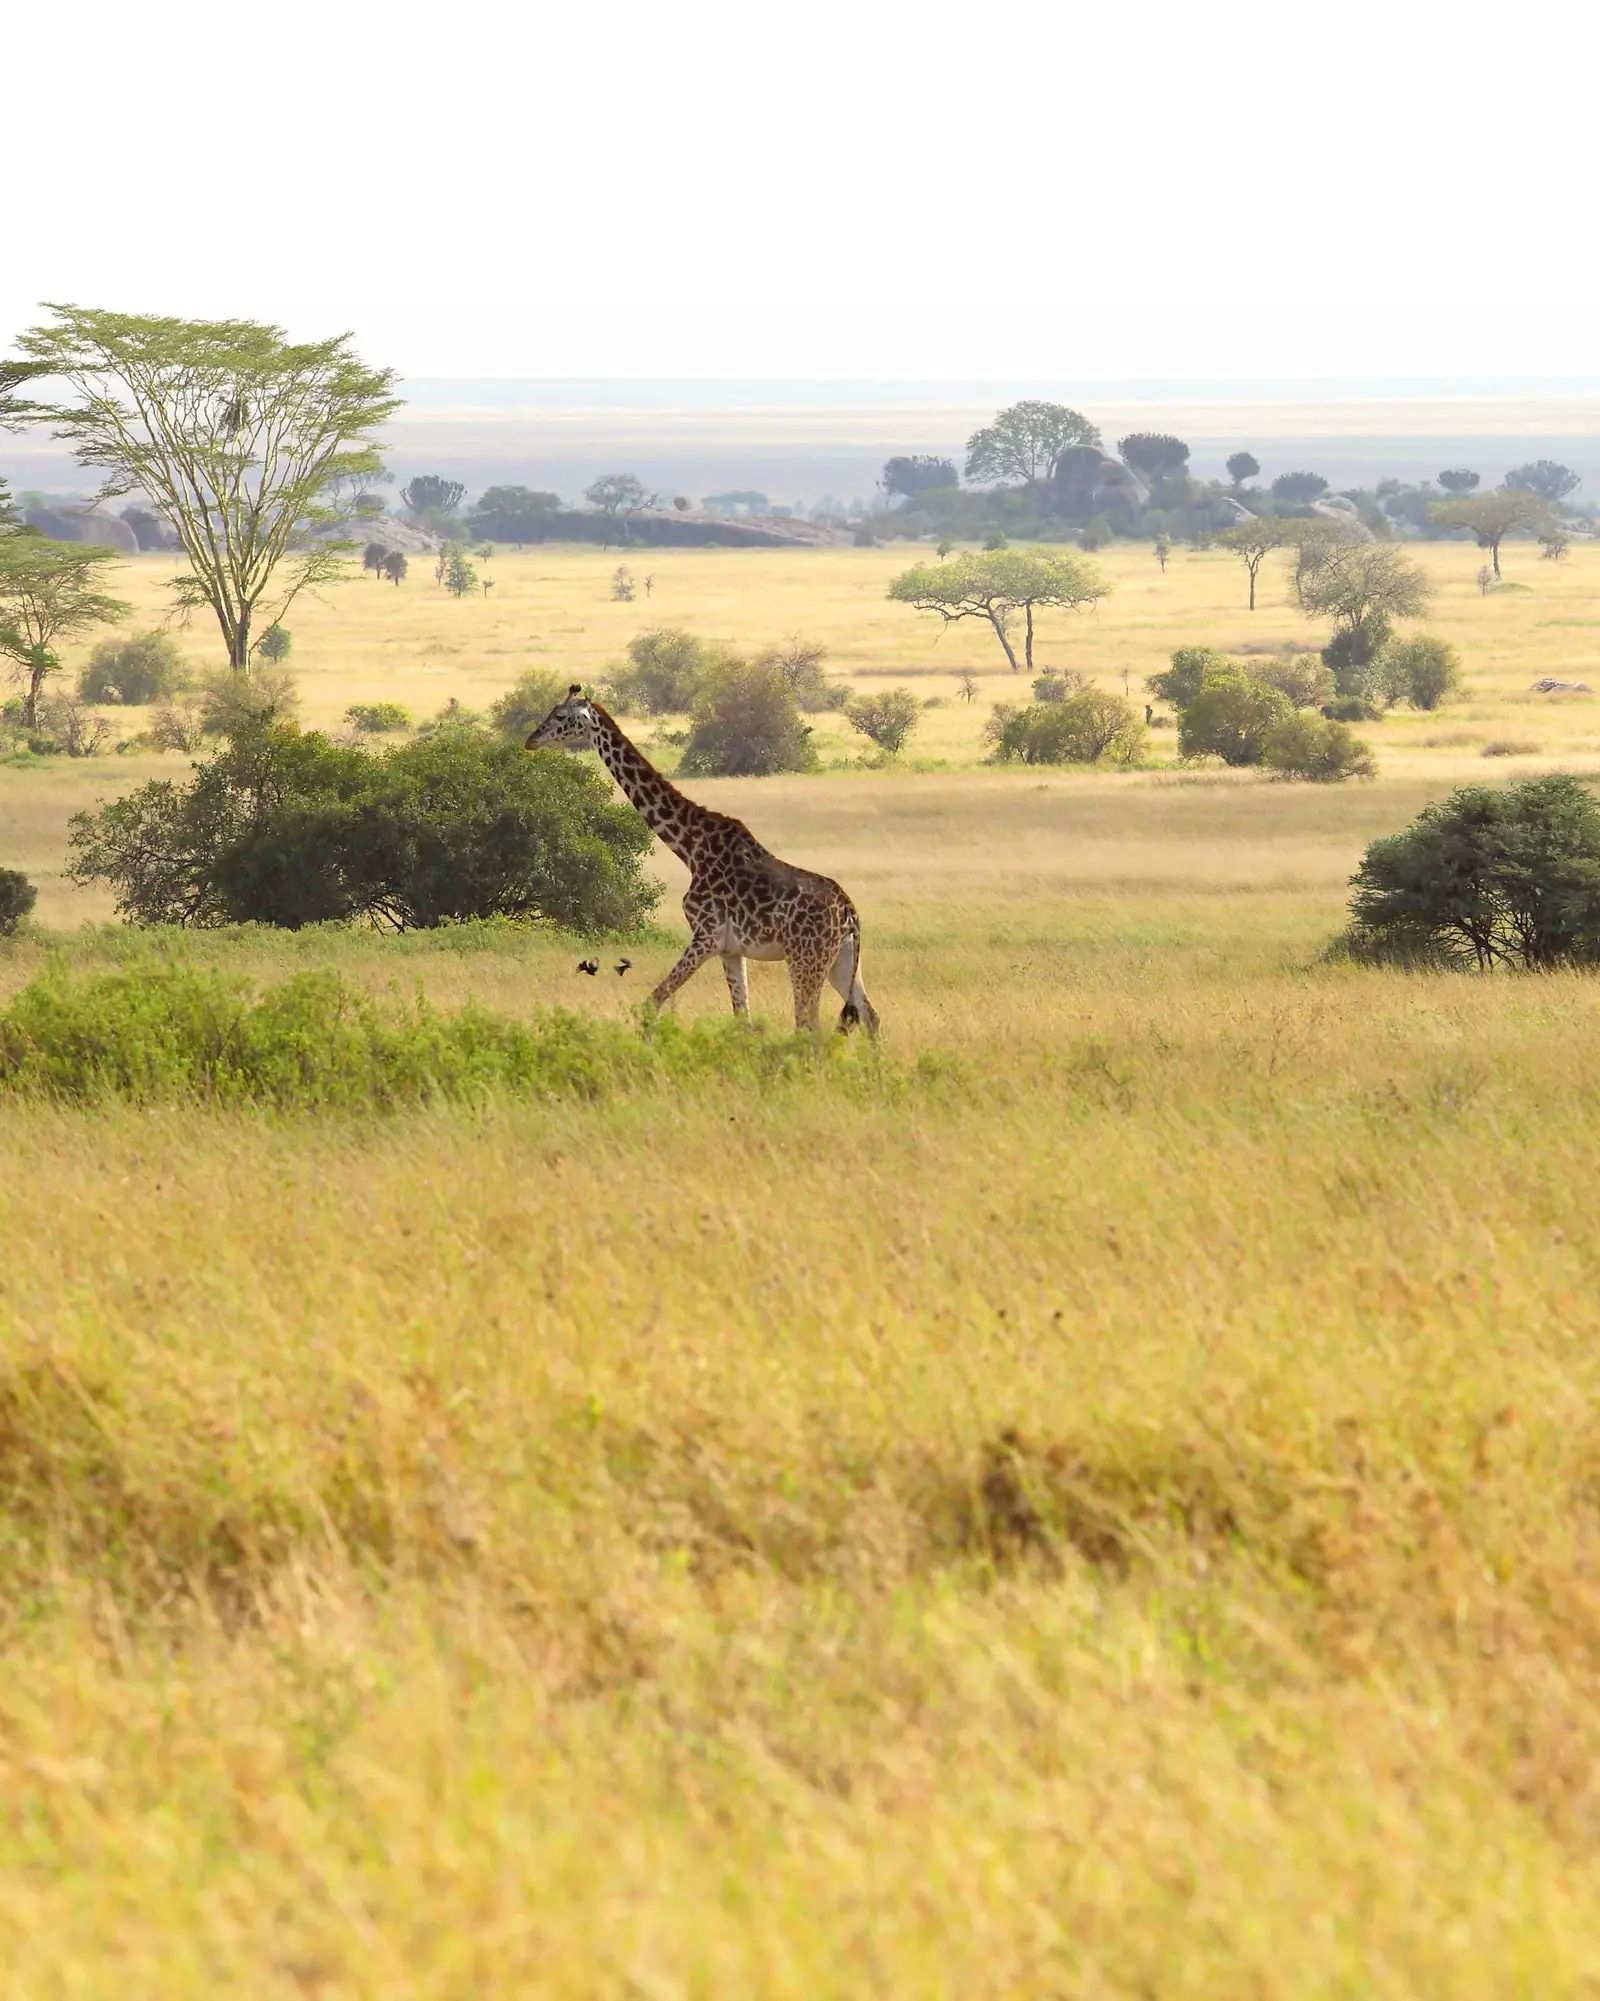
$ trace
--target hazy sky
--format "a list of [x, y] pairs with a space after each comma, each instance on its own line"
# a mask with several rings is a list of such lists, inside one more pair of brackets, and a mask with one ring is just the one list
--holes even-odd
[[307, 336], [352, 329], [366, 357], [412, 375], [1078, 377], [1088, 378], [1599, 374], [1592, 104], [1600, 36], [1593, 0], [1493, 9], [1447, 0], [993, 6], [834, 0], [440, 6], [92, 0], [85, 6], [9, 10], [0, 53], [8, 212], [0, 282], [0, 348], [48, 298], [186, 314], [267, 317]]

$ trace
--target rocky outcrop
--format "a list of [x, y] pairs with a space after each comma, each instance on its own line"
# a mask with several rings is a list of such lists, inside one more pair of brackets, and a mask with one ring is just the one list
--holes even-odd
[[30, 507], [24, 515], [25, 524], [44, 536], [56, 541], [106, 547], [129, 555], [138, 554], [139, 544], [133, 529], [121, 519], [96, 509], [59, 505]]

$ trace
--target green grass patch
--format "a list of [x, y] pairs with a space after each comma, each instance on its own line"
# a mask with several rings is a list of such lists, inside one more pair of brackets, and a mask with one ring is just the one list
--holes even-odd
[[772, 1088], [795, 1076], [847, 1075], [875, 1090], [891, 1080], [875, 1058], [846, 1051], [842, 1038], [769, 1034], [756, 1025], [731, 1020], [685, 1024], [670, 1016], [646, 1016], [637, 1026], [552, 1010], [522, 1022], [474, 1005], [445, 1013], [420, 998], [386, 1009], [329, 970], [306, 971], [264, 990], [237, 975], [173, 962], [73, 980], [59, 965], [27, 985], [0, 1014], [0, 1091], [68, 1103], [197, 1101], [288, 1110], [386, 1110], [438, 1101], [469, 1102], [497, 1093], [561, 1100], [598, 1100], [630, 1089], [720, 1082]]

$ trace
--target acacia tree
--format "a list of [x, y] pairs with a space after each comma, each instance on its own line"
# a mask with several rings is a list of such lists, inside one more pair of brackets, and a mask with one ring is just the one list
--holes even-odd
[[608, 474], [601, 476], [584, 490], [584, 498], [594, 507], [612, 516], [633, 514], [648, 506], [652, 497], [649, 491], [637, 477], [631, 474]]
[[1500, 578], [1500, 543], [1507, 534], [1519, 529], [1537, 532], [1552, 520], [1549, 506], [1541, 496], [1528, 491], [1504, 490], [1494, 493], [1464, 496], [1430, 504], [1428, 517], [1433, 524], [1464, 527], [1473, 533], [1479, 547], [1490, 551], [1494, 578]]
[[1255, 610], [1257, 576], [1265, 555], [1285, 545], [1286, 537], [1283, 523], [1272, 517], [1259, 517], [1247, 522], [1241, 522], [1216, 534], [1215, 540], [1241, 557], [1247, 570], [1249, 582], [1249, 609]]
[[101, 623], [113, 622], [126, 615], [131, 606], [99, 589], [102, 567], [117, 560], [120, 552], [100, 545], [63, 543], [28, 533], [0, 536], [0, 654], [8, 658], [24, 683], [23, 721], [30, 730], [37, 727], [39, 694], [45, 678], [61, 669], [56, 642]]
[[1134, 433], [1120, 440], [1116, 449], [1124, 463], [1151, 482], [1178, 477], [1186, 473], [1191, 450], [1184, 441], [1168, 434]]
[[1548, 459], [1542, 459], [1518, 467], [1507, 473], [1502, 484], [1506, 491], [1531, 493], [1552, 504], [1565, 499], [1581, 482], [1581, 475], [1567, 466]]
[[1009, 635], [1010, 622], [1019, 610], [1025, 617], [1025, 665], [1033, 670], [1034, 609], [1048, 607], [1076, 608], [1097, 603], [1112, 587], [1090, 566], [1070, 556], [1047, 556], [1009, 550], [965, 556], [937, 566], [918, 565], [892, 580], [888, 597], [939, 614], [946, 625], [974, 616], [990, 623], [1014, 673], [1020, 665]]
[[1080, 413], [1066, 406], [1037, 400], [1024, 400], [998, 413], [992, 424], [972, 434], [967, 443], [966, 478], [981, 484], [998, 484], [1013, 479], [1032, 489], [1052, 479], [1062, 454], [1073, 447], [1101, 448], [1101, 432]]
[[345, 543], [307, 543], [308, 533], [338, 520], [324, 498], [334, 481], [380, 466], [372, 433], [399, 406], [393, 371], [369, 369], [352, 353], [348, 335], [316, 343], [291, 343], [280, 328], [251, 321], [193, 321], [50, 304], [56, 323], [30, 329], [19, 341], [24, 360], [38, 375], [65, 383], [77, 400], [31, 405], [26, 421], [52, 424], [80, 462], [105, 474], [97, 501], [135, 493], [146, 496], [176, 533], [190, 568], [171, 587], [184, 611], [209, 607], [218, 622], [232, 669], [248, 671], [255, 625], [277, 624], [300, 593], [344, 575]]
[[1323, 657], [1337, 652], [1341, 662], [1364, 664], [1374, 657], [1395, 618], [1416, 616], [1424, 609], [1432, 592], [1428, 579], [1402, 551], [1391, 544], [1340, 540], [1313, 544], [1310, 553], [1303, 549], [1296, 587], [1301, 608], [1308, 617], [1332, 617], [1335, 626], [1334, 641]]

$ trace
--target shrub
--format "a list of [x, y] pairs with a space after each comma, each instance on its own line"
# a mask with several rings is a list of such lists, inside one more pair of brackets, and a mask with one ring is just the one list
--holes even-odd
[[1059, 702], [1088, 685], [1087, 677], [1077, 670], [1047, 669], [1031, 683], [1035, 702]]
[[1503, 791], [1477, 786], [1460, 788], [1446, 800], [1426, 808], [1410, 828], [1370, 844], [1353, 881], [1351, 945], [1363, 956], [1441, 958], [1486, 970], [1498, 963], [1529, 968], [1600, 964], [1600, 808], [1585, 785], [1567, 773], [1526, 780]]
[[256, 650], [262, 658], [276, 666], [287, 658], [292, 648], [292, 636], [287, 629], [278, 624], [272, 624], [263, 633]]
[[470, 1102], [496, 1090], [548, 1099], [598, 1100], [628, 1089], [711, 1080], [768, 1085], [794, 1075], [814, 1090], [819, 1070], [857, 1076], [838, 1037], [817, 1051], [811, 1037], [755, 1035], [734, 1021], [684, 1023], [666, 1015], [637, 1028], [556, 1011], [524, 1023], [470, 1004], [456, 1013], [437, 1012], [425, 1002], [385, 1011], [329, 970], [308, 971], [264, 992], [227, 975], [178, 964], [131, 969], [74, 983], [55, 971], [31, 982], [0, 1013], [0, 1090], [70, 1102], [202, 1102], [293, 1111], [332, 1108], [380, 1111], [437, 1100]]
[[190, 678], [175, 640], [168, 632], [154, 631], [97, 643], [79, 677], [78, 692], [84, 700], [129, 705], [144, 705], [160, 701], [188, 687]]
[[8, 937], [14, 935], [21, 920], [33, 910], [37, 896], [36, 888], [22, 871], [0, 868], [0, 936]]
[[1344, 723], [1298, 709], [1271, 728], [1263, 750], [1262, 763], [1281, 777], [1319, 782], [1337, 782], [1352, 778], [1375, 778], [1377, 763], [1370, 748], [1361, 742]]
[[1230, 661], [1207, 665], [1192, 695], [1179, 709], [1179, 753], [1184, 759], [1213, 754], [1232, 767], [1260, 764], [1272, 729], [1294, 712], [1286, 696]]
[[30, 748], [41, 754], [54, 754], [77, 758], [99, 755], [112, 735], [110, 722], [102, 715], [85, 707], [75, 695], [63, 693], [42, 698], [38, 706], [38, 726], [29, 739]]
[[680, 767], [686, 775], [761, 775], [814, 770], [817, 762], [809, 728], [801, 722], [794, 692], [782, 670], [770, 661], [725, 660], [707, 672], [693, 706], [690, 728]]
[[627, 646], [628, 664], [608, 676], [605, 693], [618, 712], [654, 715], [685, 712], [691, 709], [705, 674], [722, 656], [682, 628], [661, 628], [641, 633]]
[[632, 808], [613, 802], [605, 775], [575, 759], [531, 756], [473, 729], [455, 729], [375, 754], [284, 725], [253, 725], [238, 730], [187, 786], [157, 781], [71, 822], [72, 879], [111, 885], [121, 914], [135, 922], [206, 926], [249, 921], [289, 927], [357, 916], [401, 930], [494, 915], [539, 918], [587, 931], [633, 929], [660, 897], [640, 867], [651, 833]]
[[346, 719], [357, 732], [364, 734], [382, 734], [402, 731], [412, 727], [412, 716], [401, 704], [390, 702], [371, 704], [355, 704], [346, 710]]
[[291, 721], [299, 706], [298, 690], [292, 675], [286, 670], [259, 668], [248, 674], [225, 669], [203, 678], [198, 697], [199, 727], [205, 736], [226, 736], [239, 729]]
[[1121, 764], [1136, 763], [1143, 751], [1146, 730], [1130, 704], [1116, 695], [1091, 687], [1078, 690], [1064, 699], [1020, 708], [997, 704], [984, 733], [994, 745], [995, 761], [1008, 762], [1014, 758], [1028, 764], [1095, 763], [1104, 760]]
[[824, 668], [825, 648], [792, 635], [779, 645], [765, 650], [757, 659], [775, 664], [789, 682], [801, 711], [808, 713], [845, 708], [850, 699], [849, 689], [829, 680]]
[[1148, 692], [1178, 710], [1182, 709], [1198, 690], [1208, 673], [1214, 670], [1232, 669], [1235, 663], [1228, 656], [1210, 648], [1197, 646], [1176, 649], [1172, 654], [1169, 668], [1147, 678], [1146, 687]]
[[1449, 643], [1429, 635], [1420, 635], [1389, 648], [1383, 663], [1388, 686], [1395, 699], [1404, 699], [1420, 710], [1432, 711], [1460, 690], [1459, 656]]
[[491, 726], [499, 733], [520, 745], [537, 725], [566, 697], [570, 683], [569, 677], [551, 669], [532, 668], [525, 671], [512, 686], [491, 705], [488, 716]]
[[908, 689], [897, 689], [851, 699], [844, 711], [847, 720], [853, 728], [891, 756], [899, 753], [919, 721], [919, 704]]
[[1250, 670], [1257, 679], [1284, 695], [1297, 710], [1319, 708], [1334, 695], [1333, 677], [1321, 659], [1315, 654], [1299, 654], [1286, 651], [1279, 656], [1253, 664]]

